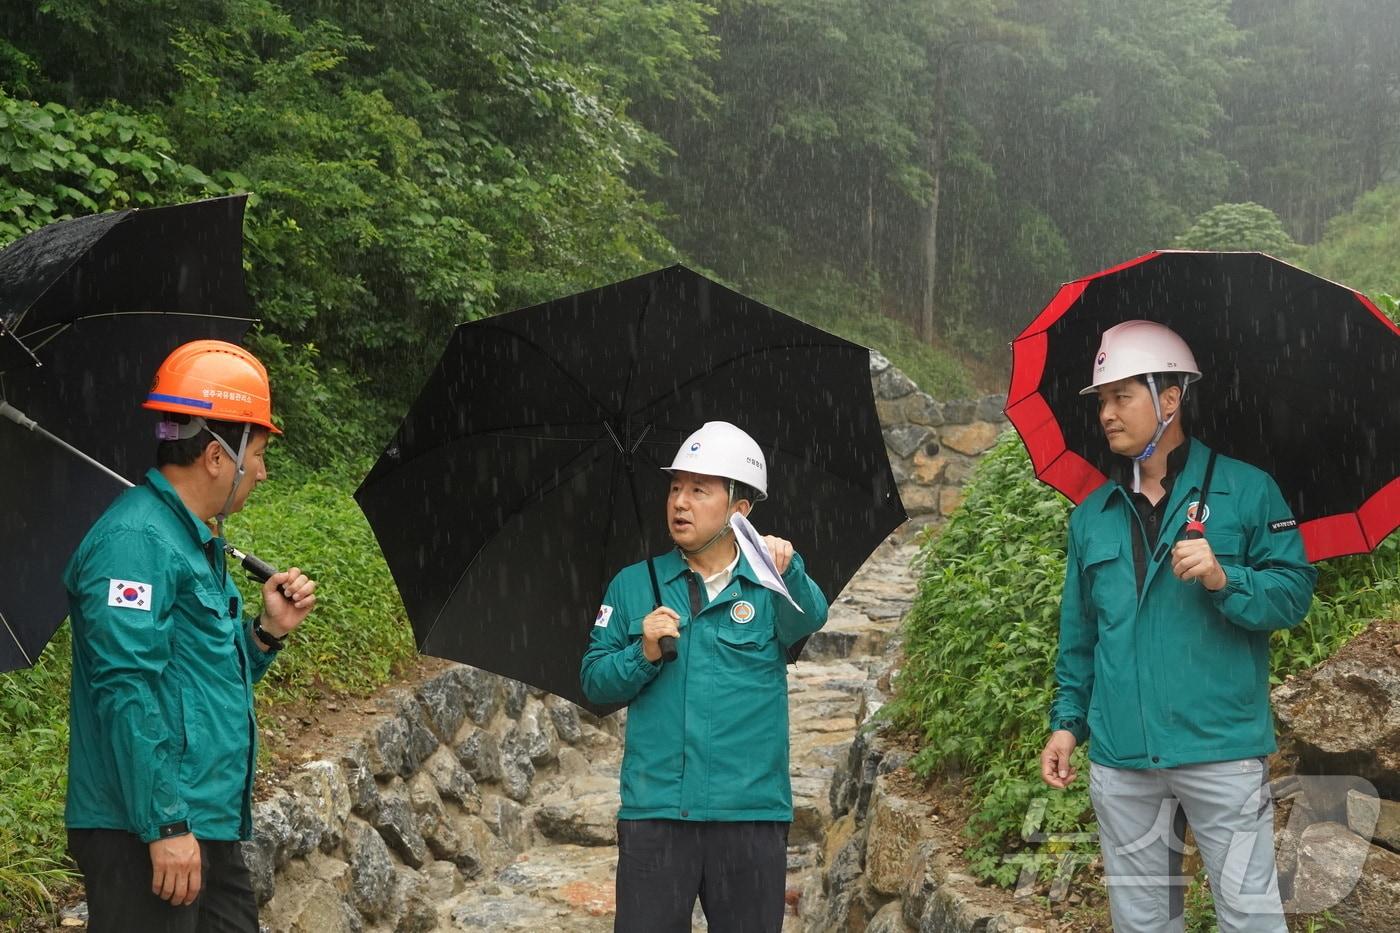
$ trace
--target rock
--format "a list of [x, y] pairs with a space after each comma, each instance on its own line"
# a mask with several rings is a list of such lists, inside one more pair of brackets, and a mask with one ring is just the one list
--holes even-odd
[[439, 748], [424, 764], [423, 773], [430, 778], [439, 796], [456, 803], [469, 812], [477, 812], [480, 806], [480, 795], [475, 781], [449, 748]]
[[394, 933], [424, 933], [437, 928], [437, 916], [428, 880], [415, 871], [403, 865], [396, 868], [399, 895], [396, 901], [398, 920]]
[[406, 734], [402, 765], [399, 771], [401, 777], [408, 778], [418, 771], [420, 767], [439, 747], [438, 739], [429, 724], [421, 706], [413, 694], [406, 690], [398, 690], [389, 693], [395, 703]]
[[1350, 789], [1347, 801], [1347, 825], [1350, 830], [1364, 839], [1368, 839], [1393, 851], [1400, 852], [1400, 802], [1378, 798]]
[[959, 508], [964, 500], [965, 494], [961, 487], [947, 486], [940, 489], [938, 511], [945, 517], [950, 516]]
[[976, 400], [961, 399], [944, 402], [944, 416], [947, 424], [966, 425], [976, 420], [977, 404]]
[[906, 925], [903, 918], [900, 903], [896, 901], [887, 904], [874, 915], [865, 929], [865, 933], [906, 933], [909, 929]]
[[976, 462], [960, 458], [956, 459], [950, 458], [949, 464], [945, 470], [943, 478], [946, 483], [957, 485], [965, 485], [971, 477]]
[[459, 815], [453, 818], [458, 832], [463, 841], [462, 851], [453, 861], [463, 878], [474, 878], [485, 872], [489, 872], [506, 863], [514, 856], [514, 851], [494, 833], [479, 816]]
[[875, 403], [877, 418], [882, 427], [892, 427], [903, 423], [907, 420], [904, 413], [903, 400], [893, 399], [883, 399], [877, 398]]
[[418, 830], [435, 858], [452, 860], [461, 852], [462, 840], [444, 807], [431, 778], [426, 773], [418, 773], [409, 783], [409, 802], [416, 817]]
[[433, 677], [418, 687], [417, 696], [425, 716], [439, 740], [450, 745], [467, 716], [466, 691], [459, 668], [454, 668]]
[[367, 748], [369, 769], [375, 778], [386, 780], [391, 777], [405, 773], [405, 759], [408, 747], [408, 727], [401, 717], [395, 716], [382, 720], [371, 732]]
[[919, 933], [944, 933], [948, 931], [971, 931], [984, 930], [996, 912], [971, 900], [962, 890], [975, 890], [975, 880], [968, 876], [949, 874], [949, 882], [936, 890], [928, 900], [918, 927]]
[[495, 795], [491, 795], [483, 798], [481, 817], [492, 833], [511, 849], [517, 851], [523, 849], [529, 840], [520, 805], [513, 800]]
[[344, 847], [350, 868], [352, 902], [364, 917], [372, 922], [386, 915], [391, 907], [397, 886], [397, 879], [388, 849], [378, 832], [362, 821], [352, 818], [346, 826]]
[[1029, 918], [1011, 911], [1005, 911], [991, 918], [987, 925], [985, 933], [1043, 933], [1042, 928], [1032, 927]]
[[917, 482], [924, 485], [932, 485], [941, 481], [948, 462], [946, 457], [939, 455], [928, 455], [924, 449], [919, 449], [913, 454], [911, 477]]
[[473, 722], [484, 727], [490, 724], [501, 704], [503, 677], [471, 666], [463, 666], [458, 676], [464, 691], [464, 703], [467, 714]]
[[882, 775], [876, 779], [871, 804], [866, 857], [866, 880], [873, 890], [883, 895], [896, 895], [904, 885], [910, 862], [925, 834], [925, 828], [932, 811], [928, 805], [901, 797], [891, 789], [890, 776]]
[[[250, 842], [260, 850], [261, 856], [275, 869], [286, 863], [286, 852], [293, 834], [292, 828], [282, 803], [285, 793], [280, 792], [269, 799], [255, 803], [252, 808], [252, 837]], [[267, 896], [271, 897], [270, 887]]]
[[293, 786], [313, 810], [321, 829], [320, 846], [323, 851], [329, 852], [339, 845], [342, 837], [342, 829], [351, 812], [351, 792], [341, 768], [329, 761], [314, 761], [306, 764], [293, 779]]
[[505, 711], [508, 718], [518, 720], [523, 712], [528, 695], [528, 686], [518, 680], [504, 679], [503, 688]]
[[588, 758], [576, 748], [565, 746], [560, 749], [558, 757], [558, 767], [560, 775], [567, 778], [582, 776], [589, 772], [590, 766]]
[[462, 892], [465, 888], [463, 876], [451, 862], [443, 861], [436, 861], [424, 867], [422, 874], [427, 881], [429, 897], [435, 902], [442, 902]]
[[351, 812], [371, 822], [376, 816], [379, 804], [379, 793], [369, 763], [369, 756], [367, 748], [363, 743], [356, 742], [347, 749], [340, 759], [341, 771], [345, 778], [350, 797]]
[[939, 511], [939, 505], [941, 500], [939, 487], [916, 485], [907, 485], [900, 490], [900, 497], [906, 511], [910, 516], [931, 515], [937, 515]]
[[892, 364], [884, 355], [875, 350], [871, 350], [869, 356], [869, 361], [870, 373], [872, 377], [876, 376], [884, 372], [890, 368]]
[[830, 795], [831, 813], [836, 817], [853, 810], [859, 820], [864, 820], [880, 762], [886, 753], [878, 730], [860, 729], [850, 745], [840, 782], [833, 780]]
[[522, 712], [517, 726], [520, 746], [534, 765], [542, 766], [555, 760], [557, 756], [558, 738], [551, 719], [540, 702], [531, 698]]
[[887, 447], [900, 458], [909, 457], [925, 443], [934, 436], [933, 431], [926, 427], [918, 425], [902, 424], [886, 429], [882, 432]]
[[901, 400], [901, 414], [904, 419], [914, 424], [935, 427], [942, 426], [945, 422], [943, 406], [926, 393], [922, 392], [917, 392]]
[[615, 795], [588, 795], [565, 804], [543, 805], [535, 815], [535, 825], [544, 836], [558, 842], [590, 846], [609, 846], [617, 844], [616, 821], [617, 804]]
[[900, 894], [904, 922], [910, 927], [917, 928], [931, 896], [943, 883], [947, 875], [935, 841], [927, 839], [921, 841], [911, 857], [911, 869], [907, 872]]
[[905, 374], [893, 366], [889, 366], [875, 376], [872, 382], [872, 388], [877, 399], [898, 399], [917, 391], [917, 385]]
[[420, 831], [409, 801], [403, 796], [387, 793], [382, 796], [377, 819], [374, 825], [387, 844], [412, 868], [421, 868], [428, 858], [428, 847]]
[[340, 891], [327, 882], [316, 880], [309, 883], [299, 890], [293, 916], [288, 929], [289, 933], [360, 933], [365, 928], [362, 919]]
[[981, 454], [988, 450], [996, 443], [1000, 430], [996, 425], [983, 421], [976, 421], [968, 425], [957, 427], [945, 427], [942, 432], [942, 442], [944, 446], [964, 455], [973, 456]]
[[271, 850], [257, 838], [255, 826], [254, 839], [240, 842], [240, 850], [249, 873], [255, 900], [259, 907], [268, 903], [275, 894], [275, 845]]
[[982, 421], [996, 423], [1005, 421], [1006, 417], [1004, 413], [1007, 398], [1005, 394], [993, 395], [984, 397], [977, 402], [976, 418]]
[[487, 783], [499, 781], [503, 773], [500, 746], [495, 736], [484, 729], [477, 728], [471, 731], [459, 742], [455, 749], [458, 760], [471, 776], [478, 782]]
[[519, 729], [512, 729], [507, 735], [501, 746], [501, 786], [506, 795], [517, 801], [524, 801], [528, 798], [535, 773], [535, 767], [526, 748], [526, 742]]
[[583, 738], [582, 724], [579, 715], [579, 708], [573, 703], [558, 696], [550, 695], [544, 701], [559, 741], [576, 746]]
[[1400, 622], [1375, 622], [1329, 659], [1275, 688], [1271, 696], [1282, 734], [1299, 755], [1298, 771], [1357, 776], [1372, 782], [1385, 798], [1400, 798], [1400, 717], [1393, 714], [1400, 706]]
[[1400, 916], [1400, 855], [1370, 844], [1337, 823], [1318, 823], [1305, 830], [1300, 841], [1298, 863], [1293, 885], [1293, 896], [1284, 908], [1290, 913], [1319, 914], [1325, 911], [1337, 920], [1338, 929], [1376, 931], [1395, 929], [1395, 918]]

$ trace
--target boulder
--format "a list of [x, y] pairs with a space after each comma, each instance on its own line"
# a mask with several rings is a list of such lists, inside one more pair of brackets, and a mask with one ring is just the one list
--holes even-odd
[[895, 779], [890, 775], [881, 775], [876, 779], [871, 801], [866, 856], [866, 882], [874, 891], [887, 896], [899, 894], [911, 867], [911, 856], [915, 855], [923, 838], [933, 809], [927, 804], [905, 798], [892, 789], [891, 782]]
[[1400, 707], [1400, 622], [1375, 622], [1329, 659], [1273, 689], [1272, 698], [1281, 733], [1299, 757], [1298, 771], [1358, 776], [1372, 782], [1385, 798], [1400, 799], [1400, 717], [1393, 712]]
[[352, 902], [364, 917], [372, 922], [386, 915], [391, 908], [397, 885], [397, 878], [388, 848], [378, 832], [364, 822], [352, 817], [346, 827], [344, 847], [350, 868]]
[[1289, 913], [1318, 915], [1327, 912], [1338, 921], [1340, 929], [1363, 931], [1394, 930], [1400, 913], [1400, 855], [1370, 844], [1338, 823], [1318, 823], [1305, 830], [1299, 844], [1297, 869], [1293, 881], [1293, 896], [1284, 906]]

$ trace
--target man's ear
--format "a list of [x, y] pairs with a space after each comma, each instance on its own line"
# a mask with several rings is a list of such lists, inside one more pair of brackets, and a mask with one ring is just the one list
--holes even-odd
[[740, 499], [736, 504], [736, 510], [747, 518], [752, 508], [752, 504], [750, 500], [746, 499]]
[[200, 461], [204, 464], [211, 476], [215, 476], [221, 471], [222, 461], [226, 455], [224, 450], [217, 440], [210, 440], [201, 455]]
[[1179, 410], [1182, 402], [1182, 388], [1176, 385], [1168, 387], [1160, 393], [1160, 397], [1163, 414], [1169, 417], [1176, 414]]

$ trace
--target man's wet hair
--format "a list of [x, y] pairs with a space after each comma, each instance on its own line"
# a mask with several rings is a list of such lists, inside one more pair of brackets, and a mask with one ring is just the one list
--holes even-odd
[[[156, 451], [156, 467], [170, 466], [188, 466], [195, 463], [214, 439], [209, 432], [215, 433], [236, 451], [242, 438], [244, 423], [205, 419], [207, 430], [185, 439], [159, 442]], [[179, 424], [188, 424], [191, 416], [180, 414], [168, 414], [164, 418]], [[249, 443], [261, 433], [268, 433], [266, 428], [253, 424], [249, 433]]]
[[756, 489], [749, 485], [738, 481], [734, 481], [733, 498], [735, 502], [745, 499], [749, 500], [752, 505], [756, 505], [760, 498]]

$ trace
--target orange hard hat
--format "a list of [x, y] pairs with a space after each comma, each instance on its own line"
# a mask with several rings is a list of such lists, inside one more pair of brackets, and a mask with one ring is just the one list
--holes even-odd
[[158, 369], [153, 385], [142, 407], [151, 410], [196, 416], [214, 420], [258, 425], [276, 434], [283, 433], [272, 423], [269, 379], [265, 367], [242, 346], [217, 340], [197, 340], [182, 345], [170, 353]]

